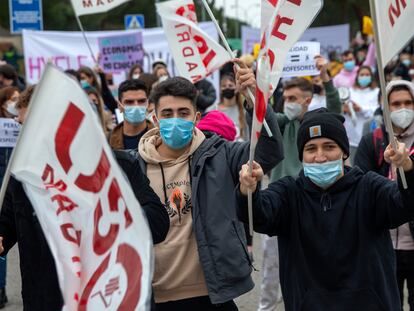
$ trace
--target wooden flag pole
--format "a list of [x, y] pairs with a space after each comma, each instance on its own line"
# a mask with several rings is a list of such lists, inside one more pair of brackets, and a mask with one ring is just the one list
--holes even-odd
[[[375, 43], [376, 47], [377, 58], [377, 62], [379, 74], [381, 91], [383, 100], [383, 115], [388, 136], [394, 150], [398, 150], [397, 145], [390, 116], [390, 112], [389, 107], [388, 98], [386, 95], [386, 82], [383, 63], [378, 24], [378, 20], [376, 14], [376, 5], [375, 0], [370, 0], [370, 7], [374, 28]], [[404, 171], [402, 167], [398, 168], [400, 175], [401, 179], [404, 189], [407, 189], [408, 187]]]

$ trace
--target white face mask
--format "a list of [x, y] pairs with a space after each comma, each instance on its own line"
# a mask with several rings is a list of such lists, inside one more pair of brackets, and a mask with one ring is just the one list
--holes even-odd
[[18, 114], [18, 113], [15, 107], [17, 103], [16, 101], [12, 101], [10, 100], [6, 102], [7, 108], [6, 107], [7, 112], [14, 116], [17, 116]]
[[301, 115], [302, 111], [302, 105], [298, 103], [292, 102], [285, 102], [284, 107], [284, 113], [290, 121], [298, 118]]
[[141, 74], [133, 74], [132, 77], [134, 79], [139, 79], [140, 75]]
[[398, 110], [397, 110], [390, 113], [390, 116], [393, 124], [399, 127], [399, 128], [404, 129], [410, 126], [414, 119], [414, 110], [410, 109], [403, 108]]

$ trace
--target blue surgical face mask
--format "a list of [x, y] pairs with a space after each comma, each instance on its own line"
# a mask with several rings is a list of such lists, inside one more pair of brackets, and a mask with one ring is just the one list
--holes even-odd
[[349, 61], [344, 62], [344, 66], [345, 70], [350, 72], [351, 70], [352, 72], [355, 67], [355, 61], [353, 60]]
[[358, 78], [358, 82], [361, 87], [366, 87], [370, 85], [372, 81], [372, 80], [371, 76], [359, 76]]
[[172, 149], [181, 149], [187, 146], [190, 142], [192, 138], [194, 126], [194, 122], [190, 121], [180, 118], [168, 118], [159, 120], [160, 134], [163, 141], [166, 145]]
[[138, 106], [125, 106], [124, 109], [124, 116], [125, 120], [132, 124], [137, 124], [143, 122], [146, 118], [146, 107]]
[[410, 67], [411, 65], [411, 60], [409, 59], [403, 59], [402, 62], [406, 67]]
[[84, 89], [90, 87], [90, 84], [85, 80], [81, 80], [80, 83], [81, 83], [81, 87]]
[[322, 163], [307, 163], [303, 162], [304, 174], [307, 177], [315, 184], [324, 189], [329, 187], [336, 182], [339, 176], [341, 176], [343, 172], [343, 160], [339, 158], [339, 160]]

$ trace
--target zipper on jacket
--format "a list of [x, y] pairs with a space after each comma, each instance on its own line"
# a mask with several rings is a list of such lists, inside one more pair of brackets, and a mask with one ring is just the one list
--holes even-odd
[[323, 192], [321, 198], [320, 202], [323, 208], [323, 211], [326, 212], [332, 209], [331, 200], [331, 199], [328, 192]]

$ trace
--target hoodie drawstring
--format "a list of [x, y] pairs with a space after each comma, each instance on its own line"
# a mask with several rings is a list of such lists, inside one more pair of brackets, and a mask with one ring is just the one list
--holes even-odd
[[320, 202], [322, 207], [323, 207], [323, 211], [326, 212], [332, 209], [331, 199], [329, 193], [327, 192], [323, 192]]

